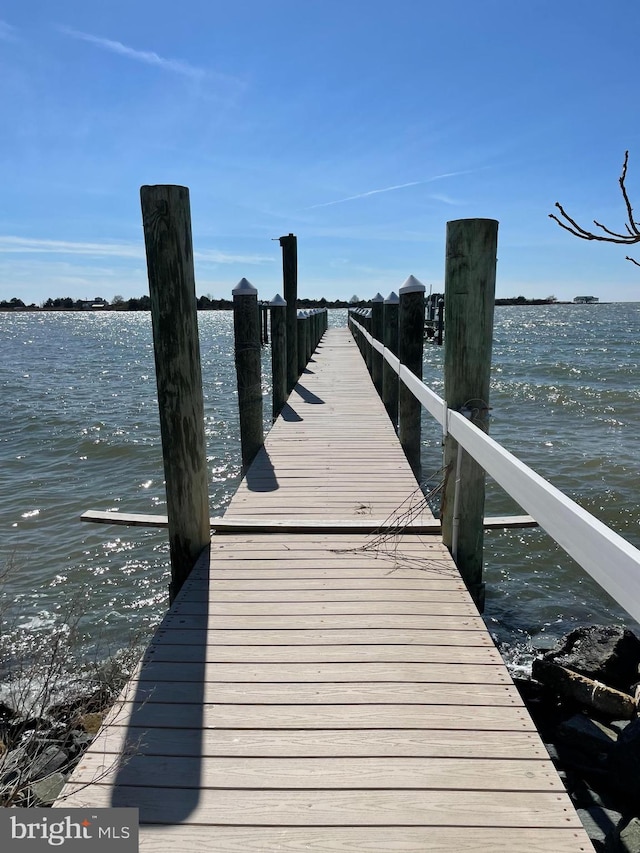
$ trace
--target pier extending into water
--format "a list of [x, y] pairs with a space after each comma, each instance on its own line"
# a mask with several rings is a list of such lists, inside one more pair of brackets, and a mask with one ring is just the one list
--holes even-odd
[[[423, 532], [435, 523], [349, 330], [327, 331], [222, 518], [228, 528], [213, 532], [211, 543], [183, 585], [151, 643], [137, 672], [63, 792], [59, 806], [128, 806], [140, 809], [140, 849], [147, 851], [354, 851], [501, 851], [511, 853], [588, 853], [592, 848], [554, 767], [439, 533]], [[234, 532], [233, 524], [261, 524], [260, 532]]]
[[[284, 293], [270, 302], [275, 424], [264, 440], [259, 347], [267, 336], [254, 287], [244, 279], [234, 290], [234, 319], [243, 479], [223, 518], [209, 518], [188, 194], [184, 187], [150, 187], [142, 190], [167, 497], [167, 518], [88, 511], [85, 521], [168, 526], [171, 558], [170, 608], [137, 669], [63, 791], [57, 806], [127, 806], [140, 809], [140, 849], [152, 851], [392, 851], [399, 853], [494, 850], [500, 853], [589, 853], [593, 848], [482, 620], [482, 532], [485, 527], [539, 525], [636, 618], [640, 618], [640, 553], [487, 436], [488, 382], [498, 224], [490, 220], [463, 220], [447, 224], [445, 400], [420, 382], [425, 288], [411, 276], [398, 295], [374, 297], [370, 313], [353, 312], [347, 329], [327, 329], [326, 315], [295, 313], [296, 237], [282, 237]], [[430, 514], [420, 481], [420, 421], [423, 407], [443, 426], [445, 483], [440, 519]], [[485, 471], [529, 514], [486, 520], [482, 509]]]

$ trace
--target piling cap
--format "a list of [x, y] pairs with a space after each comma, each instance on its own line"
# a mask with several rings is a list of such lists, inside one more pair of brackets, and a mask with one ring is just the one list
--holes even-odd
[[400, 296], [404, 295], [409, 293], [420, 292], [424, 293], [426, 289], [424, 285], [417, 279], [411, 274], [407, 279], [402, 286], [399, 291]]
[[287, 303], [285, 299], [279, 294], [276, 294], [273, 298], [270, 303], [269, 303], [271, 307], [286, 307]]
[[370, 300], [374, 303], [380, 303], [384, 302], [384, 298], [379, 292]]
[[233, 288], [232, 294], [235, 296], [240, 296], [257, 295], [258, 291], [246, 278], [242, 278], [240, 282]]
[[384, 300], [385, 304], [396, 305], [399, 303], [399, 299], [398, 295], [394, 292], [393, 291], [387, 296], [388, 297]]

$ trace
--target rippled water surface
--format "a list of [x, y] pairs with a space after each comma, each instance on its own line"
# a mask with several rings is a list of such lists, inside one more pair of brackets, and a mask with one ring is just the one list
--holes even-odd
[[[168, 550], [166, 533], [79, 523], [79, 515], [88, 508], [161, 513], [165, 504], [150, 321], [147, 312], [102, 314], [56, 313], [0, 313], [0, 381], [3, 405], [0, 427], [0, 510], [2, 563], [13, 565], [3, 584], [4, 607], [15, 629], [49, 630], [76, 620], [87, 649], [97, 642], [114, 648], [126, 642], [130, 632], [147, 631], [162, 618], [168, 582]], [[496, 308], [493, 366], [491, 435], [636, 546], [640, 546], [639, 470], [640, 452], [638, 364], [640, 360], [640, 304]], [[487, 621], [499, 642], [511, 644], [513, 661], [526, 660], [531, 643], [545, 644], [577, 624], [624, 621], [624, 613], [539, 530], [489, 532], [486, 537]], [[240, 458], [230, 312], [199, 313], [212, 515], [224, 510], [239, 481]], [[441, 467], [440, 429], [425, 416], [423, 462], [426, 473]], [[442, 349], [428, 344], [425, 354], [425, 380], [442, 394]], [[490, 514], [522, 512], [490, 483], [487, 510]], [[270, 411], [269, 349], [264, 348], [265, 425]], [[345, 312], [332, 312], [332, 324], [345, 324]]]
[[[490, 429], [492, 437], [621, 535], [640, 548], [640, 383], [640, 304], [619, 304], [498, 307], [495, 314]], [[545, 645], [578, 624], [622, 622], [627, 618], [621, 609], [540, 530], [488, 532], [485, 539], [487, 598], [485, 618], [498, 639], [516, 645], [526, 657], [529, 644]], [[425, 381], [442, 394], [442, 348], [428, 347], [425, 356]], [[522, 512], [496, 485], [489, 483], [487, 513], [494, 514]], [[424, 450], [428, 468], [440, 464], [437, 434]], [[425, 423], [426, 436], [434, 426]]]

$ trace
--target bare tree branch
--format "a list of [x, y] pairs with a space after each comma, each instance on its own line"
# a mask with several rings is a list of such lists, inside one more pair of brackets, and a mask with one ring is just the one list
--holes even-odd
[[[619, 183], [627, 213], [628, 221], [625, 225], [626, 234], [613, 231], [598, 221], [594, 220], [594, 225], [605, 233], [597, 234], [582, 227], [566, 212], [560, 203], [556, 202], [555, 205], [560, 212], [560, 217], [554, 214], [548, 215], [562, 228], [580, 239], [630, 245], [640, 243], [640, 231], [638, 227], [639, 223], [634, 220], [633, 210], [625, 184], [627, 172], [629, 152], [626, 150]], [[640, 263], [627, 256], [627, 259], [640, 267]]]
[[627, 192], [625, 184], [627, 170], [629, 150], [626, 150], [625, 155], [622, 172], [619, 181], [620, 186], [627, 210], [630, 231], [632, 231], [640, 240], [640, 232], [637, 228], [633, 218], [633, 210]]

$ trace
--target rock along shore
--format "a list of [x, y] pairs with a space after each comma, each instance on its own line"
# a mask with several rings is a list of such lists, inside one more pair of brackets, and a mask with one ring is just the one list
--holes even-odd
[[597, 853], [640, 853], [640, 719], [638, 712], [640, 693], [640, 639], [631, 631], [617, 627], [593, 626], [572, 631], [557, 646], [534, 660], [531, 679], [514, 679], [593, 844]]
[[[640, 853], [640, 639], [632, 632], [624, 628], [593, 626], [572, 631], [555, 648], [540, 655], [533, 663], [531, 678], [514, 679], [597, 852], [601, 853]], [[77, 690], [72, 696], [50, 705], [39, 715], [21, 713], [19, 709], [0, 702], [0, 807], [52, 805], [98, 731], [122, 684], [112, 683], [108, 688], [104, 683]]]

